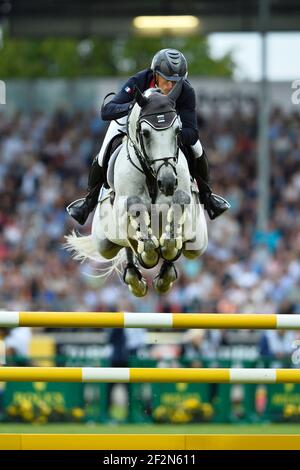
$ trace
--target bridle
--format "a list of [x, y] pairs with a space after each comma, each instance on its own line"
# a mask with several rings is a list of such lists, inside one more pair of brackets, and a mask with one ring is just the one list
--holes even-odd
[[[179, 146], [178, 145], [178, 137], [176, 134], [176, 151], [174, 156], [157, 159], [151, 161], [149, 157], [145, 148], [144, 139], [142, 132], [141, 126], [142, 122], [146, 122], [149, 125], [156, 130], [164, 130], [170, 128], [174, 123], [177, 118], [177, 115], [175, 111], [171, 110], [164, 113], [163, 114], [159, 113], [145, 114], [138, 120], [137, 125], [136, 134], [140, 143], [142, 154], [147, 162], [151, 168], [156, 162], [163, 161], [156, 171], [153, 170], [156, 178], [160, 170], [163, 165], [170, 165], [177, 176], [176, 166], [178, 161]], [[166, 114], [170, 114], [169, 124], [164, 127], [159, 129], [153, 125], [153, 118], [159, 120], [160, 119], [164, 119]]]
[[[157, 176], [163, 166], [171, 166], [171, 167], [177, 177], [177, 171], [176, 166], [178, 162], [179, 146], [178, 135], [176, 135], [176, 150], [174, 155], [170, 157], [165, 157], [158, 159], [152, 160], [149, 156], [145, 147], [144, 137], [142, 131], [142, 123], [145, 122], [151, 126], [154, 129], [158, 131], [170, 128], [174, 123], [177, 118], [177, 114], [174, 108], [167, 111], [155, 113], [142, 114], [137, 121], [136, 130], [137, 143], [131, 138], [129, 130], [129, 120], [131, 112], [128, 114], [127, 125], [127, 157], [131, 164], [139, 171], [145, 175], [150, 195], [154, 203], [157, 195]], [[133, 147], [141, 168], [140, 168], [135, 164], [130, 156], [129, 145]], [[162, 162], [158, 169], [154, 169], [153, 165], [160, 161]]]

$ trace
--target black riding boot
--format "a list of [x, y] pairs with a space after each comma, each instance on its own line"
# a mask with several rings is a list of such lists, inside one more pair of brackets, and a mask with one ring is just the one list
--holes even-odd
[[95, 157], [92, 163], [89, 175], [88, 182], [88, 187], [87, 189], [88, 193], [85, 198], [79, 199], [73, 202], [67, 207], [67, 211], [76, 221], [82, 225], [85, 223], [90, 213], [96, 207], [98, 200], [100, 190], [105, 180], [102, 167], [98, 164], [98, 157]]
[[220, 196], [213, 193], [209, 185], [209, 167], [207, 157], [203, 150], [203, 154], [199, 157], [193, 157], [193, 176], [196, 180], [198, 185], [199, 191], [199, 197], [201, 204], [203, 204], [211, 220], [215, 219], [217, 217], [230, 208], [230, 204], [226, 200]]

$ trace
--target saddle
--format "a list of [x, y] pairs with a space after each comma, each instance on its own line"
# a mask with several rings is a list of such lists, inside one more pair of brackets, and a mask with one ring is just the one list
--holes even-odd
[[107, 188], [113, 188], [114, 176], [113, 178], [114, 172], [114, 165], [117, 157], [121, 149], [121, 145], [124, 137], [127, 134], [121, 132], [115, 136], [111, 141], [107, 147], [105, 154], [103, 158], [103, 173], [105, 178], [104, 185]]

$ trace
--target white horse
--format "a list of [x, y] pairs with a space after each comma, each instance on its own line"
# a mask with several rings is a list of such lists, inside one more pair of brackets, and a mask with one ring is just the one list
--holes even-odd
[[149, 269], [157, 265], [160, 259], [163, 260], [159, 273], [154, 279], [153, 286], [158, 293], [167, 293], [178, 276], [173, 262], [182, 254], [189, 259], [193, 259], [203, 254], [207, 247], [207, 227], [203, 209], [199, 202], [197, 186], [191, 178], [186, 158], [177, 143], [181, 125], [175, 110], [175, 103], [180, 91], [180, 84], [177, 84], [168, 95], [163, 95], [159, 89], [149, 89], [142, 95], [138, 89], [135, 103], [127, 118], [127, 134], [121, 146], [110, 159], [108, 177], [111, 189], [102, 192], [93, 219], [91, 236], [78, 236], [74, 234], [67, 236], [67, 248], [73, 250], [77, 259], [97, 259], [103, 263], [110, 259], [112, 268], [107, 271], [107, 275], [114, 269], [118, 269], [126, 263], [123, 276], [124, 281], [135, 296], [144, 296], [147, 291], [147, 284], [139, 270], [140, 266]]

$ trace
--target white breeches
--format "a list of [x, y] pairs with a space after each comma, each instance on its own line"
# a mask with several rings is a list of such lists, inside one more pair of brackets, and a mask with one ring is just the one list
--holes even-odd
[[101, 167], [103, 163], [103, 158], [105, 154], [107, 148], [112, 139], [118, 134], [119, 134], [119, 131], [124, 132], [126, 132], [126, 126], [127, 116], [123, 116], [125, 117], [118, 119], [119, 124], [115, 121], [111, 121], [111, 122], [106, 133], [101, 149], [98, 155], [98, 162]]
[[195, 144], [191, 146], [192, 150], [194, 154], [195, 158], [200, 158], [202, 155], [203, 153], [203, 149], [200, 140], [198, 140]]

